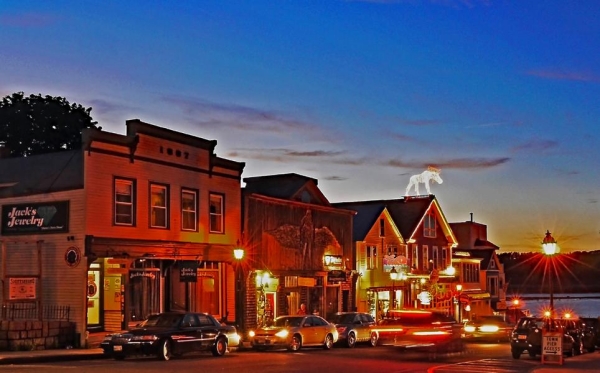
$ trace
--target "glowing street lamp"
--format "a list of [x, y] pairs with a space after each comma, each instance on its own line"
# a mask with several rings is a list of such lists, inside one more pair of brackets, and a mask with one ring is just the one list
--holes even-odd
[[244, 249], [240, 247], [236, 247], [233, 251], [235, 262], [236, 291], [235, 295], [236, 297], [235, 304], [236, 312], [235, 316], [237, 328], [239, 329], [243, 329], [243, 321], [244, 306], [243, 302], [244, 296], [244, 288], [243, 277], [242, 260], [245, 253]]
[[518, 316], [520, 300], [517, 298], [516, 298], [512, 300], [512, 301], [514, 312], [515, 323], [519, 322], [518, 321]]
[[390, 308], [394, 309], [395, 307], [395, 282], [398, 278], [398, 273], [394, 266], [390, 271], [390, 277], [392, 281], [392, 293], [390, 299]]
[[458, 300], [458, 321], [459, 323], [462, 322], [462, 307], [461, 294], [462, 296], [463, 285], [461, 284], [456, 284], [456, 292]]
[[544, 254], [550, 259], [551, 263], [549, 277], [550, 312], [550, 318], [554, 317], [554, 305], [553, 282], [553, 275], [554, 265], [553, 258], [559, 251], [558, 245], [556, 240], [552, 236], [548, 229], [542, 243], [542, 249]]

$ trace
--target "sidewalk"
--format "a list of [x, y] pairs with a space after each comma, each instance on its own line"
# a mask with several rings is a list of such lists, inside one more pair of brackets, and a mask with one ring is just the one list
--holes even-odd
[[538, 373], [563, 373], [586, 372], [600, 372], [600, 352], [597, 351], [592, 353], [585, 353], [581, 355], [567, 358], [564, 361], [563, 365], [545, 364], [543, 365], [540, 363], [539, 367], [534, 368], [533, 372]]

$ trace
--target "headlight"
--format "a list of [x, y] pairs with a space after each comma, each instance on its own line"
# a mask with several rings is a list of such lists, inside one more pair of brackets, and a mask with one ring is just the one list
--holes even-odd
[[480, 328], [481, 331], [484, 332], [497, 332], [499, 329], [499, 327], [495, 325], [482, 325]]
[[249, 337], [254, 337], [255, 335], [255, 331], [252, 330], [248, 333]]
[[143, 335], [139, 336], [133, 336], [131, 339], [131, 341], [154, 341], [158, 339], [158, 337], [154, 335]]
[[464, 329], [465, 331], [470, 333], [475, 332], [475, 328], [476, 329], [474, 326], [468, 325], [469, 326], [465, 326]]
[[278, 332], [275, 335], [280, 338], [285, 338], [289, 335], [289, 331], [287, 330], [282, 330]]

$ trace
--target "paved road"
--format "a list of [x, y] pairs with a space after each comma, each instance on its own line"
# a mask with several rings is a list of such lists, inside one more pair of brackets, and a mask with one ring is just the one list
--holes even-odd
[[432, 355], [411, 351], [401, 351], [395, 348], [361, 346], [354, 349], [337, 348], [327, 351], [320, 349], [304, 349], [298, 353], [291, 353], [283, 351], [259, 352], [234, 352], [218, 359], [209, 354], [200, 354], [190, 355], [164, 362], [146, 358], [117, 361], [111, 359], [0, 366], [0, 373], [8, 372], [23, 373], [105, 373], [161, 373], [197, 371], [211, 372], [264, 373], [277, 373], [281, 372], [302, 373], [338, 372], [349, 373], [381, 372], [390, 373], [408, 373], [491, 372], [504, 373], [529, 372], [535, 367], [541, 366], [539, 360], [533, 360], [527, 357], [517, 360], [510, 358], [509, 344], [487, 344], [483, 345], [469, 345], [467, 351], [460, 353]]

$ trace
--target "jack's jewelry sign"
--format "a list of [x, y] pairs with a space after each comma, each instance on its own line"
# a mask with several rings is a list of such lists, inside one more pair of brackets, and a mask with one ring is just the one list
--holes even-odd
[[55, 233], [68, 232], [69, 214], [69, 201], [56, 201], [54, 202], [26, 203], [22, 204], [2, 205], [1, 226], [2, 235], [18, 235]]

